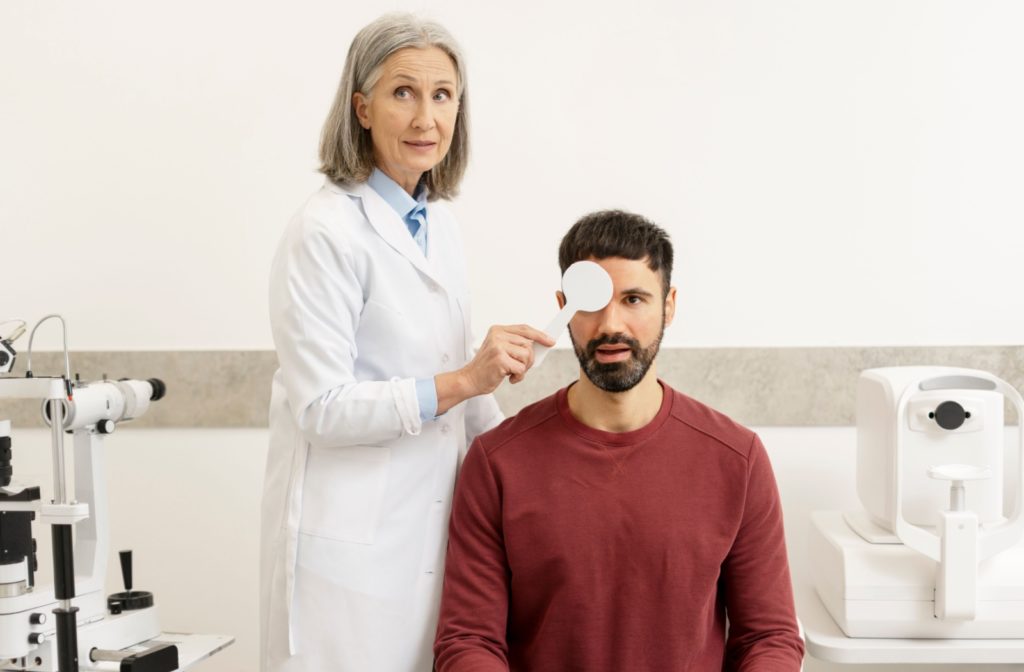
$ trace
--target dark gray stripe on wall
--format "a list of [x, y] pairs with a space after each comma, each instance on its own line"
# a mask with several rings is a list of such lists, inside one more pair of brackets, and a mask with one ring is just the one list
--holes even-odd
[[[1002, 377], [1019, 390], [1024, 390], [1024, 346], [820, 348], [670, 348], [659, 353], [659, 375], [674, 387], [726, 413], [743, 424], [755, 426], [841, 426], [854, 424], [855, 383], [861, 369], [901, 365], [944, 365], [980, 369]], [[139, 351], [135, 352], [80, 352], [71, 354], [72, 373], [78, 372], [84, 381], [98, 379], [105, 374], [112, 378], [161, 378], [167, 385], [167, 396], [133, 425], [141, 427], [266, 427], [271, 378], [277, 365], [272, 351]], [[496, 396], [507, 415], [573, 381], [579, 373], [575, 358], [569, 350], [556, 350], [545, 361], [543, 366], [518, 385], [503, 384]], [[10, 419], [15, 427], [41, 426], [39, 402], [0, 400], [0, 419]], [[63, 370], [63, 357], [55, 353], [37, 353], [33, 362], [36, 375], [55, 375]], [[24, 375], [25, 356], [21, 355], [15, 372]]]

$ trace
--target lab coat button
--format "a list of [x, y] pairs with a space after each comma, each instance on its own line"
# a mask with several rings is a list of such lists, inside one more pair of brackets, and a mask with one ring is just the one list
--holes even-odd
[[441, 359], [443, 364], [447, 364], [451, 358], [449, 356], [446, 352], [442, 357]]
[[441, 433], [445, 434], [449, 433], [450, 429], [450, 425], [446, 424], [442, 424], [441, 429]]

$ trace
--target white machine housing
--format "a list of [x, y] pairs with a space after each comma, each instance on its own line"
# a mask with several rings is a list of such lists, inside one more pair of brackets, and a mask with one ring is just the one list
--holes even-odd
[[[967, 464], [991, 469], [991, 478], [983, 483], [971, 482], [966, 485], [969, 508], [977, 513], [982, 524], [1003, 521], [1003, 462], [1004, 398], [991, 381], [964, 374], [964, 370], [935, 367], [893, 367], [863, 371], [857, 383], [857, 493], [868, 514], [880, 526], [889, 527], [894, 518], [896, 490], [893, 484], [897, 434], [897, 410], [901, 396], [923, 378], [928, 389], [911, 390], [912, 396], [907, 400], [901, 487], [904, 517], [910, 524], [933, 527], [939, 523], [939, 514], [949, 503], [949, 484], [928, 477], [928, 467], [940, 464]], [[958, 429], [945, 430], [928, 416], [944, 401], [957, 401], [970, 415]]]
[[[809, 543], [816, 591], [839, 626], [850, 637], [915, 638], [1024, 638], [1024, 518], [1022, 514], [1023, 459], [1018, 459], [1012, 474], [1004, 474], [1004, 405], [1007, 400], [1015, 406], [1019, 424], [1024, 414], [1024, 404], [1019, 393], [1004, 381], [983, 371], [946, 367], [891, 367], [863, 371], [857, 391], [857, 491], [865, 510], [856, 512], [814, 512]], [[944, 402], [955, 402], [962, 411], [958, 426], [941, 427], [935, 411]], [[1009, 511], [1004, 511], [1004, 478], [1009, 478]], [[1024, 441], [1024, 427], [1020, 428], [1019, 456]]]

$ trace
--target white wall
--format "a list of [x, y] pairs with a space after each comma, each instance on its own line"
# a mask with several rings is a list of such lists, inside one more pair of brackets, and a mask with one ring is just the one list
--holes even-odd
[[73, 346], [82, 349], [269, 348], [264, 292], [268, 264], [281, 228], [321, 179], [315, 174], [317, 137], [337, 82], [348, 43], [356, 30], [386, 8], [417, 9], [447, 24], [465, 46], [470, 69], [475, 152], [457, 209], [467, 238], [479, 333], [491, 322], [546, 322], [553, 311], [556, 242], [576, 216], [599, 207], [624, 207], [644, 213], [668, 228], [677, 243], [681, 313], [665, 345], [736, 346], [989, 344], [1021, 343], [1024, 326], [1018, 307], [1024, 204], [1017, 195], [1024, 178], [1024, 89], [1015, 85], [1024, 56], [1024, 5], [1014, 0], [863, 2], [809, 0], [759, 1], [474, 3], [467, 0], [383, 3], [111, 0], [100, 2], [10, 0], [0, 4], [0, 240], [5, 271], [0, 316], [34, 319], [54, 310], [69, 316]]

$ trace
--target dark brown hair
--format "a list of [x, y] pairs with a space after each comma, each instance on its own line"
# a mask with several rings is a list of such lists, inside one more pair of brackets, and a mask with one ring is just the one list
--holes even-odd
[[653, 271], [662, 273], [663, 293], [667, 296], [670, 287], [673, 258], [673, 249], [668, 235], [664, 230], [640, 215], [619, 210], [604, 210], [585, 215], [574, 224], [562, 239], [559, 249], [559, 263], [562, 274], [574, 262], [591, 258], [601, 259], [616, 257], [634, 260], [646, 260], [648, 267]]

